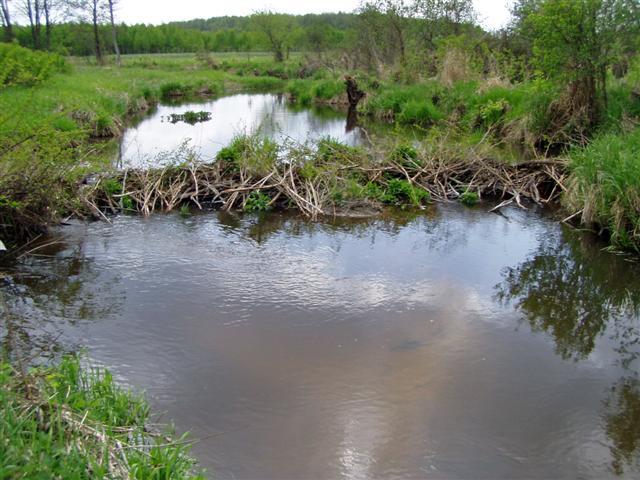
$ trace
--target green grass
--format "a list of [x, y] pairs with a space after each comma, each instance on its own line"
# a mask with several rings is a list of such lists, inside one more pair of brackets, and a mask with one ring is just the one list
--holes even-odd
[[611, 236], [611, 241], [613, 245], [627, 249], [633, 249], [640, 252], [640, 127], [629, 133], [608, 133], [595, 138], [587, 148], [573, 150], [570, 155], [571, 179], [569, 189], [565, 197], [565, 204], [574, 211], [580, 211], [584, 222], [605, 229]]
[[117, 385], [108, 370], [93, 368], [83, 368], [78, 357], [65, 357], [55, 366], [34, 369], [25, 375], [17, 373], [12, 366], [4, 362], [0, 364], [0, 469], [2, 478], [120, 478], [125, 475], [129, 478], [166, 480], [173, 479], [204, 478], [194, 470], [195, 462], [189, 455], [188, 444], [183, 436], [172, 442], [166, 440], [164, 435], [151, 435], [146, 427], [149, 421], [150, 409], [143, 397], [125, 390]]

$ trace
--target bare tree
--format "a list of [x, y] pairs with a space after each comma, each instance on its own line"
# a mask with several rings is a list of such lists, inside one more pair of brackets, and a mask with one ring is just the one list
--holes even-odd
[[9, 0], [0, 0], [0, 6], [2, 17], [2, 22], [4, 29], [4, 33], [5, 41], [10, 42], [13, 40], [13, 33], [11, 17], [9, 7]]
[[114, 18], [114, 7], [118, 0], [108, 0], [109, 14], [112, 33], [112, 37], [114, 50], [116, 57], [116, 63], [119, 67], [121, 64], [121, 56], [117, 38], [117, 31]]

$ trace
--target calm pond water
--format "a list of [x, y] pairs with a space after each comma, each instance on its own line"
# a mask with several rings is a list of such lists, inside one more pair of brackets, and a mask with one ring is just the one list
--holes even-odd
[[111, 225], [100, 223], [61, 229], [62, 242], [25, 259], [11, 272], [16, 285], [5, 289], [21, 321], [11, 316], [2, 335], [6, 344], [63, 342], [68, 346], [87, 346], [93, 361], [110, 366], [122, 381], [146, 391], [156, 410], [201, 440], [193, 451], [216, 479], [325, 479], [418, 478], [448, 479], [639, 478], [640, 388], [637, 364], [640, 302], [639, 265], [601, 251], [601, 246], [534, 212], [507, 209], [502, 216], [445, 204], [418, 216], [406, 212], [375, 219], [312, 223], [289, 215], [239, 216], [221, 213], [191, 216], [157, 215], [147, 219], [121, 216]]
[[[244, 133], [260, 133], [279, 142], [290, 140], [301, 143], [329, 136], [349, 145], [358, 145], [365, 141], [366, 135], [361, 127], [347, 122], [347, 114], [327, 108], [302, 108], [289, 104], [283, 95], [273, 94], [238, 94], [209, 101], [171, 105], [161, 105], [140, 121], [126, 131], [121, 144], [119, 156], [121, 166], [135, 166], [162, 163], [158, 158], [163, 152], [175, 150], [187, 139], [205, 161], [212, 161], [219, 150], [228, 145], [235, 136]], [[171, 115], [181, 115], [188, 111], [211, 113], [211, 120], [191, 125], [184, 122], [171, 123]]]

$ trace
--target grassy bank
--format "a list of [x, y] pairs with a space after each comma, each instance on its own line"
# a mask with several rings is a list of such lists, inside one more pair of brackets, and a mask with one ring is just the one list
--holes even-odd
[[565, 205], [578, 214], [583, 225], [590, 226], [610, 236], [613, 245], [640, 252], [640, 127], [629, 132], [622, 134], [609, 133], [597, 136], [587, 148], [573, 150], [569, 155], [572, 175], [568, 191], [564, 198]]
[[18, 373], [10, 364], [0, 362], [0, 478], [123, 478], [167, 480], [171, 479], [204, 478], [194, 470], [196, 462], [188, 456], [188, 443], [185, 437], [172, 440], [162, 435], [149, 433], [149, 407], [144, 399], [117, 386], [109, 372], [105, 370], [83, 368], [77, 357], [67, 357], [53, 367], [34, 369], [25, 374]]

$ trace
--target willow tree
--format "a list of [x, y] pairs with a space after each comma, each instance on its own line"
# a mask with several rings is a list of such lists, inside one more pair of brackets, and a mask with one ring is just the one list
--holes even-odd
[[251, 22], [255, 29], [262, 34], [267, 44], [274, 56], [275, 62], [282, 62], [291, 47], [291, 42], [293, 31], [295, 27], [292, 17], [288, 15], [275, 13], [270, 11], [256, 12], [251, 17]]
[[607, 76], [609, 68], [615, 60], [615, 52], [628, 43], [637, 42], [638, 25], [640, 20], [640, 0], [542, 0], [527, 3], [526, 18], [522, 21], [532, 37], [534, 58], [539, 69], [545, 76], [556, 81], [567, 88], [564, 108], [565, 114], [574, 119], [581, 116], [588, 127], [593, 127], [600, 119], [604, 108], [607, 104]]

